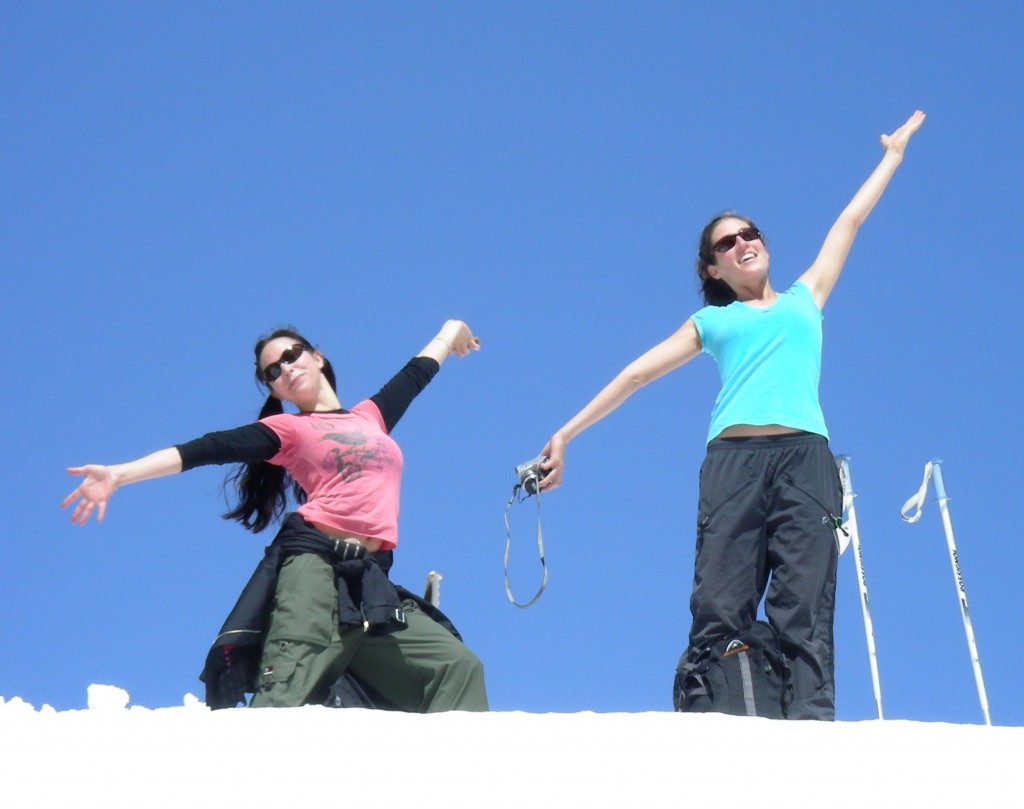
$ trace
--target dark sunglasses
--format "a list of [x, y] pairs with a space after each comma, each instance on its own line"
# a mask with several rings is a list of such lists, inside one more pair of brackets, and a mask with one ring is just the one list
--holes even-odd
[[725, 236], [715, 242], [712, 248], [714, 252], [723, 253], [731, 249], [736, 243], [737, 237], [741, 237], [744, 241], [749, 242], [762, 239], [762, 234], [755, 226], [748, 226], [738, 231], [737, 233]]
[[282, 368], [282, 364], [292, 364], [300, 358], [305, 351], [312, 351], [311, 347], [300, 343], [296, 343], [283, 351], [279, 359], [265, 367], [261, 372], [262, 379], [269, 385], [272, 384], [281, 376]]

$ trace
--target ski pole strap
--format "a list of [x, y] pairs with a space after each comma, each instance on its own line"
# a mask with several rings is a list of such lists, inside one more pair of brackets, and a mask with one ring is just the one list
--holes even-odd
[[832, 521], [836, 529], [834, 532], [840, 557], [844, 554], [851, 542], [851, 533], [843, 524], [853, 519], [848, 516], [852, 508], [855, 495], [852, 489], [849, 472], [849, 455], [834, 456], [841, 483], [841, 515], [837, 518], [833, 517]]
[[508, 568], [510, 554], [511, 536], [508, 518], [509, 510], [521, 488], [517, 483], [513, 488], [512, 493], [506, 507], [504, 515], [504, 521], [506, 529], [506, 543], [504, 553], [504, 587], [508, 599], [514, 606], [524, 609], [536, 602], [546, 587], [548, 580], [548, 570], [546, 566], [540, 517], [540, 493], [537, 491], [537, 526], [536, 533], [538, 554], [542, 569], [542, 578], [539, 588], [531, 599], [524, 603], [520, 603], [515, 600], [511, 587]]
[[[926, 496], [928, 484], [931, 478], [933, 469], [933, 461], [925, 463], [923, 479], [919, 490], [905, 502], [901, 510], [901, 517], [905, 522], [914, 523], [920, 519], [922, 512], [922, 508]], [[914, 513], [908, 513], [908, 509], [915, 509]]]
[[850, 479], [849, 466], [849, 456], [845, 455], [835, 456], [836, 464], [839, 472], [842, 492], [842, 508], [845, 515], [856, 496], [852, 489], [852, 483]]

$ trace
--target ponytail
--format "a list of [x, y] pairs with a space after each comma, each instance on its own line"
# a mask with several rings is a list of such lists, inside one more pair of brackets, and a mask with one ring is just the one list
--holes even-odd
[[[239, 465], [225, 482], [225, 486], [232, 484], [238, 496], [237, 506], [222, 515], [226, 519], [236, 520], [253, 533], [259, 533], [282, 514], [287, 504], [287, 493], [290, 477], [283, 467], [270, 464], [265, 461], [257, 461]], [[259, 414], [259, 419], [285, 412], [281, 401], [269, 395]], [[297, 502], [304, 502], [305, 494], [297, 484], [291, 481]]]

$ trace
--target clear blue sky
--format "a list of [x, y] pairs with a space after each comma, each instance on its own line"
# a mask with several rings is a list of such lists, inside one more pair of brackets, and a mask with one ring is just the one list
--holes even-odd
[[[920, 524], [902, 525], [898, 508], [919, 484], [924, 461], [940, 456], [994, 722], [1021, 725], [1021, 421], [1020, 242], [1022, 113], [1021, 18], [1017, 4], [809, 3], [89, 3], [5, 3], [0, 11], [1, 302], [6, 334], [2, 485], [8, 502], [0, 551], [1, 696], [81, 708], [89, 682], [119, 684], [142, 706], [172, 705], [193, 690], [208, 646], [272, 534], [255, 537], [221, 518], [223, 469], [209, 468], [119, 491], [102, 526], [72, 527], [58, 504], [73, 485], [65, 466], [120, 461], [254, 418], [262, 398], [250, 379], [252, 341], [279, 323], [295, 323], [332, 358], [346, 406], [371, 394], [450, 317], [464, 318], [484, 341], [481, 353], [446, 366], [395, 431], [406, 459], [396, 580], [417, 589], [431, 567], [444, 573], [443, 604], [485, 663], [494, 709], [541, 711], [667, 711], [673, 670], [686, 639], [697, 478], [718, 372], [706, 356], [644, 390], [570, 447], [564, 488], [542, 500], [551, 585], [538, 604], [524, 613], [507, 604], [502, 586], [503, 513], [513, 470], [629, 360], [676, 329], [700, 305], [691, 268], [698, 231], [713, 213], [732, 207], [754, 218], [769, 238], [774, 286], [784, 288], [809, 264], [832, 220], [881, 156], [877, 140], [919, 107], [929, 114], [890, 187], [861, 232], [826, 311], [822, 398], [835, 452], [851, 455], [886, 717], [975, 723], [981, 719], [940, 522], [932, 497]], [[875, 716], [852, 557], [841, 558], [836, 628], [839, 719]], [[531, 502], [513, 510], [515, 589], [528, 596], [537, 580]]]

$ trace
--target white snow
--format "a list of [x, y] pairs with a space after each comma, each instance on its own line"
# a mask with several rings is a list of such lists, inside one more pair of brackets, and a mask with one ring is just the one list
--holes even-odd
[[91, 710], [123, 710], [129, 705], [129, 693], [120, 687], [97, 684], [91, 684], [87, 690], [87, 707]]
[[493, 809], [497, 807], [616, 807], [786, 807], [1019, 807], [1019, 767], [1024, 758], [1024, 728], [913, 722], [898, 720], [824, 723], [665, 713], [603, 714], [456, 713], [425, 715], [319, 708], [210, 711], [191, 694], [181, 707], [153, 709], [131, 706], [123, 689], [95, 684], [88, 689], [89, 709], [58, 712], [46, 705], [38, 710], [18, 698], [0, 699], [0, 805], [7, 809], [212, 807], [335, 806]]

